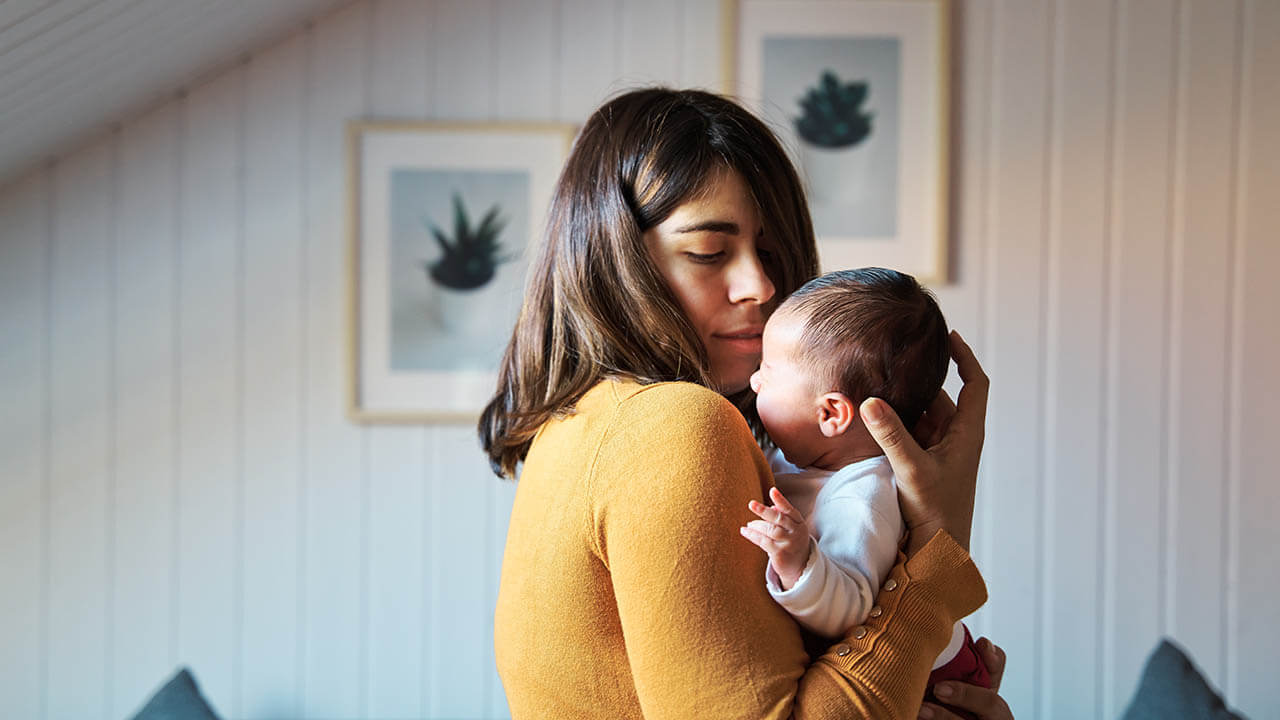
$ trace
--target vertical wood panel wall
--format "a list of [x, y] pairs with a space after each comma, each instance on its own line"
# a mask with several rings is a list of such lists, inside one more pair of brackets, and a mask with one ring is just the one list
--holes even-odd
[[[496, 718], [507, 712], [493, 666], [491, 615], [513, 487], [491, 478], [468, 426], [357, 427], [344, 420], [344, 123], [351, 118], [578, 122], [609, 93], [637, 83], [717, 86], [722, 41], [717, 0], [368, 0], [352, 4], [0, 191], [0, 492], [0, 716], [28, 718], [125, 718], [176, 665], [190, 665], [219, 712], [230, 718]], [[1270, 677], [1280, 639], [1279, 478], [1268, 449], [1280, 427], [1280, 238], [1280, 4], [1263, 0], [955, 0], [952, 282], [936, 289], [951, 322], [973, 340], [994, 380], [973, 547], [992, 597], [970, 624], [1008, 649], [1005, 693], [1019, 718], [1116, 718], [1129, 700], [1146, 654], [1164, 634], [1184, 644], [1231, 703], [1253, 718], [1280, 718], [1280, 691]]]

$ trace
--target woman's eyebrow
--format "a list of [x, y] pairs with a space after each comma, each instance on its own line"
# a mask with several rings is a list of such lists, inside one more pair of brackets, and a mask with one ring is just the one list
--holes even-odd
[[738, 235], [740, 229], [738, 224], [731, 221], [719, 220], [706, 220], [679, 227], [674, 230], [675, 233], [710, 232], [723, 233], [733, 235]]

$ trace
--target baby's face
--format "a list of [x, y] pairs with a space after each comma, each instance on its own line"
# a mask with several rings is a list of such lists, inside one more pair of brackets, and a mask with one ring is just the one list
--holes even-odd
[[817, 443], [822, 437], [819, 421], [821, 393], [816, 390], [817, 384], [805, 365], [798, 361], [797, 354], [803, 328], [803, 320], [787, 312], [775, 312], [763, 330], [761, 366], [750, 378], [750, 386], [757, 395], [757, 408], [760, 418], [772, 439], [791, 463], [799, 467], [808, 467], [820, 454]]

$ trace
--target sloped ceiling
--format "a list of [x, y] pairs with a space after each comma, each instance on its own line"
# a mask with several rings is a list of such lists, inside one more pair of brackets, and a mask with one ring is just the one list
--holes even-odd
[[244, 54], [262, 48], [350, 0], [3, 0], [0, 4], [0, 185], [51, 157], [71, 151], [84, 140], [172, 95], [189, 83], [231, 63]]

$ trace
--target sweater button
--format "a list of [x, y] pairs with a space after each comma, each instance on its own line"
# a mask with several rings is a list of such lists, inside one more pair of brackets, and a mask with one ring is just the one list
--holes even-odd
[[848, 656], [851, 652], [851, 647], [846, 644], [841, 644], [835, 647], [835, 651], [838, 656], [843, 657]]
[[864, 638], [868, 633], [868, 629], [864, 626], [859, 626], [854, 629], [853, 636], [856, 639], [860, 640]]
[[882, 613], [882, 609], [878, 606], [873, 606], [869, 613], [869, 618], [878, 618]]
[[883, 590], [887, 591], [891, 591], [895, 590], [899, 586], [895, 579], [891, 578], [883, 585]]

